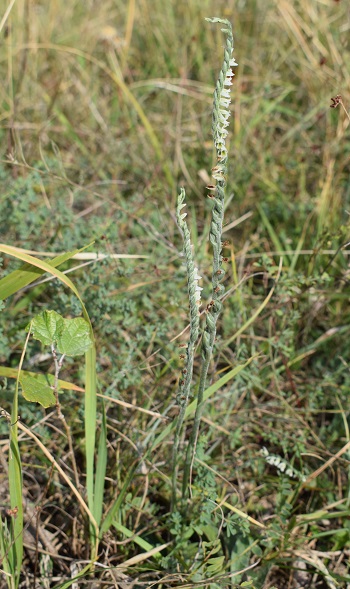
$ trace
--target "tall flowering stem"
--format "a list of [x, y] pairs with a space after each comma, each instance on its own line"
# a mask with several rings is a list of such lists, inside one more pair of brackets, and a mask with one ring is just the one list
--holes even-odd
[[186, 408], [189, 400], [193, 370], [195, 348], [199, 334], [199, 307], [201, 299], [201, 293], [202, 287], [198, 286], [198, 282], [201, 278], [198, 274], [198, 270], [195, 265], [194, 258], [189, 229], [185, 220], [187, 213], [181, 212], [185, 206], [185, 192], [182, 188], [178, 197], [176, 214], [177, 222], [183, 237], [184, 246], [183, 250], [185, 259], [188, 285], [188, 295], [190, 307], [190, 334], [188, 343], [186, 348], [185, 363], [182, 373], [177, 396], [177, 403], [180, 409], [177, 421], [172, 454], [172, 508], [174, 509], [176, 505], [177, 465], [177, 461], [180, 439], [184, 421]]
[[212, 171], [212, 175], [216, 182], [216, 186], [209, 186], [208, 189], [214, 191], [212, 198], [214, 203], [209, 237], [213, 250], [212, 290], [211, 301], [207, 308], [206, 323], [203, 334], [201, 351], [202, 359], [200, 379], [197, 397], [197, 403], [193, 427], [187, 448], [184, 470], [182, 494], [184, 500], [188, 495], [191, 468], [195, 455], [200, 423], [204, 402], [203, 400], [209, 366], [212, 355], [216, 334], [216, 324], [222, 308], [221, 300], [224, 292], [222, 281], [225, 273], [222, 267], [222, 232], [227, 171], [227, 164], [228, 154], [226, 144], [230, 113], [229, 108], [231, 100], [230, 96], [233, 74], [232, 67], [237, 65], [233, 57], [233, 43], [232, 28], [230, 23], [227, 19], [212, 18], [207, 21], [224, 25], [222, 29], [226, 36], [226, 43], [223, 63], [216, 86], [214, 97], [212, 129], [217, 158], [216, 164]]

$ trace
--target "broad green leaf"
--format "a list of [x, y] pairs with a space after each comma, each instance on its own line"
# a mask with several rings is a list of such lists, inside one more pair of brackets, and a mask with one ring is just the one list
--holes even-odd
[[234, 578], [235, 582], [240, 583], [244, 574], [238, 572], [249, 566], [251, 549], [253, 542], [252, 538], [249, 536], [243, 536], [243, 534], [238, 533], [235, 538], [235, 542], [232, 546], [230, 552], [230, 563], [231, 573], [235, 573]]
[[60, 353], [70, 356], [75, 356], [84, 354], [92, 345], [91, 332], [88, 322], [82, 317], [71, 319], [65, 319], [54, 311], [44, 311], [33, 319], [31, 326], [31, 331], [34, 338], [38, 340], [44, 345], [54, 345]]
[[34, 376], [21, 373], [20, 378], [20, 383], [22, 387], [22, 391], [23, 395], [26, 400], [39, 403], [46, 408], [50, 406], [55, 405], [56, 401], [53, 391], [49, 385], [44, 375], [40, 375]]
[[84, 318], [80, 317], [79, 318], [69, 319], [64, 319], [63, 322], [63, 329], [62, 329], [57, 342], [57, 348], [60, 353], [70, 356], [75, 356], [84, 354], [92, 345], [90, 326]]
[[31, 332], [34, 338], [40, 341], [44, 345], [49, 345], [56, 344], [64, 328], [64, 321], [63, 317], [54, 311], [45, 311], [33, 318], [31, 325]]

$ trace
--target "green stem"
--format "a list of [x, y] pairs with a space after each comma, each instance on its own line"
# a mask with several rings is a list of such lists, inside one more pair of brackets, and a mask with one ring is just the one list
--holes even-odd
[[182, 430], [187, 406], [189, 401], [193, 371], [195, 349], [199, 334], [199, 319], [198, 304], [200, 301], [200, 288], [198, 284], [199, 277], [195, 266], [189, 229], [184, 219], [187, 214], [181, 214], [181, 210], [185, 205], [185, 191], [182, 189], [178, 197], [177, 212], [177, 221], [183, 236], [184, 244], [184, 254], [186, 262], [186, 268], [188, 284], [188, 295], [190, 306], [190, 336], [188, 345], [186, 351], [186, 360], [181, 379], [177, 399], [180, 409], [177, 421], [172, 452], [172, 511], [174, 511], [176, 504], [177, 472], [177, 459]]
[[225, 274], [221, 267], [221, 251], [222, 247], [221, 240], [224, 211], [224, 198], [226, 181], [224, 180], [217, 184], [215, 202], [213, 211], [210, 234], [210, 238], [213, 248], [213, 255], [214, 259], [213, 263], [212, 286], [212, 300], [207, 311], [206, 324], [202, 341], [202, 360], [199, 387], [197, 397], [197, 403], [193, 426], [187, 448], [184, 470], [182, 493], [183, 499], [187, 495], [192, 465], [194, 460], [201, 418], [204, 405], [204, 393], [206, 386], [207, 376], [216, 336], [216, 328], [217, 322], [222, 306], [219, 295], [222, 295], [224, 288], [220, 283], [220, 279]]

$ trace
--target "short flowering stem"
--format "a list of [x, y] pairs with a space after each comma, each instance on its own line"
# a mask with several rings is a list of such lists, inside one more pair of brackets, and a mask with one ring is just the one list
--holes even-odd
[[176, 426], [175, 434], [172, 452], [172, 510], [175, 510], [176, 504], [177, 472], [177, 462], [179, 447], [186, 409], [189, 399], [193, 372], [194, 356], [195, 349], [199, 333], [199, 311], [201, 288], [197, 283], [201, 278], [195, 265], [189, 229], [185, 220], [186, 214], [181, 212], [185, 205], [185, 192], [182, 188], [178, 198], [176, 214], [178, 224], [183, 237], [184, 247], [184, 253], [188, 285], [188, 295], [190, 306], [190, 335], [186, 350], [186, 358], [177, 396], [177, 402], [180, 408]]

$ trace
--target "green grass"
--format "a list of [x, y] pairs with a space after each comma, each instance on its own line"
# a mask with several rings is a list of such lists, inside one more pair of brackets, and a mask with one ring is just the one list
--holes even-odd
[[[350, 59], [347, 2], [265, 0], [163, 2], [159, 0], [37, 3], [17, 0], [2, 23], [0, 54], [1, 85], [0, 224], [2, 251], [0, 350], [1, 446], [1, 473], [0, 586], [71, 587], [76, 575], [78, 586], [118, 586], [132, 579], [136, 586], [231, 588], [244, 585], [261, 589], [348, 587], [350, 580], [348, 567], [350, 487], [349, 480], [349, 302], [348, 259], [350, 192], [349, 171], [349, 121], [341, 105], [331, 110], [331, 98], [341, 94], [349, 112]], [[196, 453], [191, 462], [190, 497], [175, 510], [173, 495], [181, 496], [185, 455], [193, 424], [201, 359], [199, 345], [195, 351], [193, 386], [178, 441], [176, 478], [171, 468], [178, 411], [176, 397], [184, 365], [184, 345], [188, 340], [189, 313], [181, 237], [175, 219], [177, 193], [184, 186], [195, 262], [203, 279], [201, 326], [210, 300], [212, 253], [209, 237], [212, 202], [206, 195], [215, 156], [211, 134], [212, 93], [222, 63], [224, 39], [219, 27], [204, 22], [214, 15], [232, 22], [237, 67], [233, 84], [228, 149], [229, 157], [224, 224], [225, 296], [207, 381]], [[51, 356], [24, 329], [38, 313], [52, 309], [69, 319], [83, 314], [90, 320], [95, 345], [85, 357], [67, 358], [60, 373], [60, 402], [73, 442], [78, 481], [71, 467], [69, 441], [55, 410], [25, 401], [19, 388], [17, 411], [16, 380], [24, 347], [22, 373], [55, 374]], [[84, 253], [108, 255], [102, 260], [72, 258], [90, 243]], [[15, 509], [23, 492], [23, 519]], [[30, 259], [12, 247], [30, 250]]]

